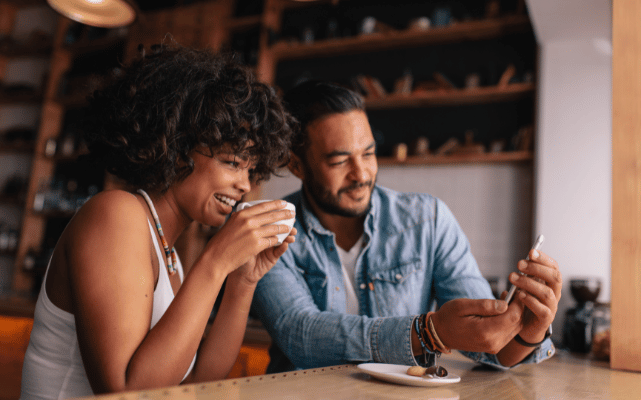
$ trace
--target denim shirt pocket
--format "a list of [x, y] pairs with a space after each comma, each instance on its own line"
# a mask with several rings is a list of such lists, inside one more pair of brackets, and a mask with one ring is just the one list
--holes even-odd
[[[422, 297], [425, 292], [425, 281], [424, 277], [425, 273], [421, 260], [417, 258], [400, 262], [396, 264], [373, 271], [369, 275], [370, 296], [373, 296], [373, 302], [376, 306], [377, 316], [390, 316], [411, 315], [421, 313], [421, 301], [415, 301], [417, 296]], [[408, 296], [412, 297], [412, 300], [408, 299]]]
[[326, 289], [327, 283], [327, 276], [322, 270], [305, 270], [299, 269], [309, 289], [314, 302], [321, 311], [325, 311], [327, 307], [327, 293]]

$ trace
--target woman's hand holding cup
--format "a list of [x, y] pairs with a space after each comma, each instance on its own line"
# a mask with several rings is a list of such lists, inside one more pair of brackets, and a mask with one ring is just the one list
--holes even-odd
[[243, 210], [232, 213], [222, 227], [209, 241], [203, 257], [208, 255], [216, 259], [214, 268], [226, 274], [230, 273], [238, 268], [247, 264], [251, 264], [251, 269], [260, 260], [257, 273], [266, 273], [286, 250], [288, 245], [282, 245], [274, 247], [278, 241], [277, 234], [283, 234], [288, 235], [283, 244], [293, 243], [296, 230], [279, 221], [296, 219], [294, 211], [285, 208], [288, 203], [280, 199], [272, 201], [265, 201], [250, 207], [243, 206]]
[[[284, 225], [289, 228], [287, 232], [281, 233], [276, 234], [276, 239], [273, 244], [270, 239], [270, 246], [280, 246], [285, 240], [289, 235], [292, 228], [295, 222], [295, 216], [296, 208], [292, 203], [286, 202], [286, 205], [284, 209], [292, 211], [295, 215], [290, 218], [286, 219], [282, 219], [272, 223], [269, 225]], [[269, 202], [274, 200], [255, 200], [257, 201], [246, 202], [240, 203], [237, 207], [236, 212], [264, 203]]]

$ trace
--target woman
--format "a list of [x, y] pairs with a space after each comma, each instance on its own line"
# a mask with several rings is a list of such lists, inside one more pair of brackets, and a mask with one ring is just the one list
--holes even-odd
[[[59, 239], [51, 259], [36, 306], [34, 325], [23, 368], [22, 398], [64, 398], [159, 387], [225, 378], [233, 365], [240, 349], [253, 292], [257, 283], [294, 240], [295, 230], [276, 248], [276, 234], [287, 232], [286, 225], [267, 225], [293, 216], [282, 201], [270, 201], [232, 214], [233, 206], [250, 190], [251, 184], [266, 178], [287, 161], [293, 118], [286, 112], [272, 89], [256, 81], [248, 69], [227, 57], [188, 48], [157, 46], [152, 54], [145, 55], [124, 70], [111, 84], [93, 94], [85, 136], [92, 156], [134, 190], [107, 190], [92, 197], [74, 216]], [[172, 244], [192, 220], [210, 226], [222, 226], [185, 276]], [[225, 291], [210, 331], [203, 335], [214, 304], [225, 279]]]

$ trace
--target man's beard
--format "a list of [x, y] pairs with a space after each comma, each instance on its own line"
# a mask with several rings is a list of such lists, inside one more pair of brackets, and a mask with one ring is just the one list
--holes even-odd
[[[338, 193], [334, 196], [331, 192], [326, 190], [315, 178], [312, 172], [307, 168], [305, 168], [305, 179], [304, 188], [315, 204], [325, 213], [346, 217], [361, 217], [367, 214], [371, 207], [371, 201], [372, 189], [376, 181], [376, 179], [361, 183], [357, 182], [343, 188], [339, 189]], [[340, 196], [344, 193], [362, 187], [369, 187], [370, 191], [367, 205], [362, 209], [351, 209], [340, 206]]]

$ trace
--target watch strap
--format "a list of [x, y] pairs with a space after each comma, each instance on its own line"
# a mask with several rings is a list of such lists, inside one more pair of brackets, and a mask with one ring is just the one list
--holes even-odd
[[538, 347], [546, 340], [551, 336], [551, 330], [549, 327], [546, 332], [545, 337], [540, 342], [536, 343], [532, 343], [526, 342], [518, 333], [515, 337], [516, 342], [524, 346], [529, 347]]

